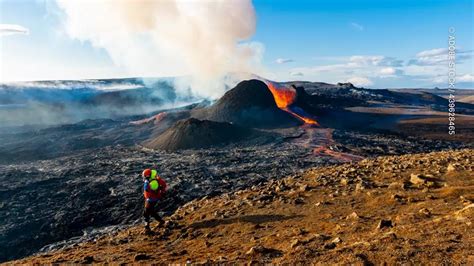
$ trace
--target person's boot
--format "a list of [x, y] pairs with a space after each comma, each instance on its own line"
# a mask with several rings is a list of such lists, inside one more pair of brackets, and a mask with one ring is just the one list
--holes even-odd
[[145, 225], [145, 232], [144, 230], [145, 234], [151, 234], [152, 233], [149, 222], [146, 222]]
[[158, 215], [159, 219], [157, 219], [158, 223], [158, 226], [156, 227], [162, 227], [165, 223], [165, 221], [159, 216]]
[[162, 227], [165, 222], [160, 215], [156, 213], [153, 217], [158, 223], [159, 224], [155, 227], [157, 228]]

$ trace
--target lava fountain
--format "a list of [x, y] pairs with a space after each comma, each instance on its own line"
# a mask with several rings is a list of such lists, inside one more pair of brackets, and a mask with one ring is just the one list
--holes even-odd
[[293, 105], [297, 97], [297, 93], [295, 89], [284, 86], [278, 86], [274, 83], [269, 81], [265, 81], [267, 86], [271, 92], [275, 100], [277, 107], [281, 109], [302, 121], [306, 124], [311, 125], [319, 126], [318, 122], [312, 118], [307, 114], [300, 108], [295, 108]]

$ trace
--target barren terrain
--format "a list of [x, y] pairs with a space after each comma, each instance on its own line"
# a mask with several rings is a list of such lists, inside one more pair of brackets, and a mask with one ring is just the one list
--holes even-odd
[[[34, 125], [0, 128], [0, 262], [22, 258], [40, 252], [63, 251], [62, 255], [45, 255], [49, 261], [80, 262], [130, 261], [140, 252], [157, 259], [145, 249], [135, 249], [135, 245], [146, 237], [150, 243], [169, 246], [169, 254], [161, 258], [167, 262], [180, 261], [188, 257], [195, 261], [207, 258], [240, 261], [251, 259], [245, 253], [254, 246], [255, 260], [276, 262], [317, 260], [298, 249], [305, 250], [325, 262], [341, 260], [345, 257], [332, 258], [340, 243], [372, 242], [367, 236], [383, 234], [373, 230], [374, 224], [383, 219], [392, 219], [392, 225], [402, 225], [396, 216], [412, 211], [413, 204], [427, 192], [409, 185], [401, 190], [387, 189], [386, 183], [405, 180], [412, 170], [424, 173], [431, 170], [424, 155], [409, 155], [436, 152], [442, 153], [425, 155], [440, 163], [433, 177], [443, 179], [446, 186], [426, 188], [435, 192], [452, 187], [450, 176], [445, 174], [446, 160], [465, 157], [471, 161], [452, 161], [461, 165], [453, 178], [468, 178], [470, 173], [463, 165], [472, 162], [474, 104], [457, 103], [456, 136], [447, 135], [447, 100], [430, 92], [357, 88], [349, 83], [330, 84], [314, 82], [293, 82], [279, 83], [266, 80], [249, 80], [241, 82], [215, 102], [204, 101], [181, 107], [133, 115], [125, 114], [106, 119], [88, 119], [77, 123], [56, 125]], [[143, 200], [140, 172], [149, 167], [155, 168], [170, 185], [168, 196], [161, 202], [159, 211], [169, 219], [180, 224], [177, 229], [170, 225], [156, 237], [142, 236], [133, 226], [140, 224]], [[142, 88], [121, 93], [97, 94], [100, 100], [125, 105], [147, 93]], [[94, 256], [91, 243], [99, 238], [114, 246], [110, 256], [102, 254], [99, 247]], [[175, 219], [183, 206], [196, 206], [198, 199], [202, 208], [187, 219]], [[295, 238], [284, 229], [288, 226], [293, 232], [299, 225], [304, 231], [290, 250], [286, 245]], [[352, 214], [349, 208], [355, 209], [358, 223], [340, 222], [338, 216]], [[196, 239], [203, 232], [212, 241], [222, 241], [215, 245], [197, 242], [181, 242]], [[438, 211], [447, 215], [460, 207], [446, 197], [448, 204]], [[81, 243], [87, 243], [79, 255], [65, 256]], [[471, 191], [470, 179], [464, 179], [460, 185], [463, 191]], [[294, 192], [294, 183], [308, 184], [304, 192]], [[402, 250], [407, 249], [407, 231], [395, 232], [404, 239]], [[240, 201], [237, 205], [222, 204], [221, 199]], [[403, 168], [395, 164], [398, 159], [412, 166]], [[81, 95], [85, 92], [71, 90], [66, 96]], [[258, 196], [242, 199], [236, 192]], [[280, 191], [281, 179], [291, 176]], [[393, 196], [401, 201], [396, 203], [384, 200]], [[129, 233], [134, 236], [126, 240], [116, 240]], [[27, 95], [47, 91], [22, 91]], [[187, 231], [196, 236], [190, 240], [185, 236]], [[420, 225], [415, 219], [407, 228]], [[419, 236], [419, 243], [432, 240]], [[229, 214], [213, 213], [222, 209]], [[258, 235], [263, 225], [266, 233]], [[243, 243], [243, 247], [238, 252], [236, 246]], [[193, 254], [197, 250], [203, 253], [199, 256]], [[154, 88], [155, 93], [167, 92]], [[404, 157], [376, 157], [400, 155]], [[468, 252], [463, 245], [460, 252]], [[392, 193], [402, 193], [401, 198]]]
[[303, 173], [280, 178], [246, 189], [213, 197], [206, 197], [189, 202], [167, 217], [165, 226], [154, 228], [155, 235], [145, 235], [139, 226], [116, 232], [55, 251], [36, 255], [13, 263], [129, 263], [133, 262], [156, 263], [198, 263], [219, 262], [244, 263], [249, 262], [296, 263], [333, 263], [378, 264], [385, 263], [442, 264], [474, 264], [474, 232], [472, 222], [474, 218], [474, 180], [473, 171], [474, 149], [383, 157], [335, 166], [313, 168]]

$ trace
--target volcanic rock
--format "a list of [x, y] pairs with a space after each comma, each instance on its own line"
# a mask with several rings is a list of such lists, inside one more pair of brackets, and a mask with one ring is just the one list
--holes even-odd
[[194, 110], [191, 115], [196, 118], [222, 122], [230, 122], [246, 126], [263, 128], [280, 127], [295, 126], [302, 123], [286, 112], [278, 108], [272, 94], [264, 82], [257, 80], [248, 80], [241, 82], [234, 88], [225, 93], [215, 104], [210, 107]]
[[251, 247], [246, 253], [246, 254], [251, 255], [253, 255], [259, 253], [264, 253], [267, 249], [265, 247], [261, 246], [253, 246], [255, 247]]
[[452, 165], [454, 164], [449, 164], [447, 168], [447, 171], [450, 172], [454, 171], [457, 169]]
[[351, 214], [346, 217], [346, 219], [359, 219], [360, 217], [356, 212], [352, 212]]
[[433, 188], [431, 187], [437, 187], [441, 185], [436, 179], [434, 179], [432, 175], [425, 175], [415, 174], [411, 174], [410, 177], [410, 182], [415, 185], [419, 187], [421, 186]]
[[138, 254], [134, 256], [134, 261], [138, 261], [150, 259], [150, 256], [149, 256], [145, 254]]
[[302, 244], [302, 243], [299, 239], [295, 239], [291, 242], [290, 247], [293, 248], [294, 248]]
[[210, 147], [245, 140], [253, 137], [257, 135], [257, 131], [228, 123], [217, 122], [205, 120], [202, 121], [194, 118], [184, 120], [180, 120], [173, 126], [159, 136], [144, 143], [146, 147], [154, 149], [172, 150], [187, 149], [197, 149]]
[[333, 242], [331, 242], [324, 245], [325, 250], [326, 249], [334, 249], [336, 246], [337, 245]]
[[406, 189], [406, 185], [404, 183], [400, 182], [393, 182], [389, 184], [388, 188], [391, 189], [398, 190], [402, 190]]
[[94, 262], [94, 257], [89, 255], [87, 257], [86, 255], [83, 259], [82, 263], [87, 264], [92, 264], [90, 263]]
[[382, 229], [388, 227], [393, 227], [393, 224], [391, 220], [389, 220], [381, 219], [378, 224], [377, 227], [377, 229]]
[[298, 205], [299, 204], [304, 204], [305, 202], [303, 198], [299, 197], [298, 197], [293, 200], [294, 204]]
[[[165, 238], [143, 237], [140, 225], [125, 228], [116, 233], [104, 235], [101, 240], [84, 242], [77, 248], [48, 251], [49, 257], [39, 254], [11, 264], [50, 264], [56, 262], [82, 261], [83, 256], [94, 254], [94, 263], [105, 263], [112, 261], [119, 263], [134, 263], [134, 254], [154, 254], [160, 249], [160, 256], [149, 258], [158, 264], [182, 263], [188, 257], [196, 261], [209, 261], [214, 262], [225, 259], [229, 263], [244, 264], [251, 259], [260, 264], [306, 264], [310, 263], [333, 264], [346, 260], [347, 264], [359, 262], [353, 255], [361, 254], [375, 264], [424, 264], [431, 263], [468, 264], [473, 242], [465, 235], [472, 227], [474, 204], [461, 207], [459, 195], [471, 195], [470, 190], [472, 183], [470, 170], [459, 170], [443, 178], [451, 186], [442, 187], [434, 192], [440, 200], [422, 201], [417, 204], [391, 204], [389, 200], [394, 191], [381, 186], [371, 191], [371, 195], [364, 193], [353, 193], [329, 199], [330, 205], [320, 205], [317, 210], [277, 201], [267, 204], [240, 204], [246, 201], [251, 202], [284, 184], [290, 188], [277, 193], [290, 199], [294, 198], [296, 189], [302, 185], [315, 186], [323, 176], [328, 180], [327, 184], [302, 193], [307, 203], [327, 201], [327, 195], [341, 189], [338, 175], [353, 168], [362, 174], [362, 179], [379, 184], [388, 184], [402, 180], [412, 173], [428, 172], [431, 164], [439, 164], [441, 160], [460, 161], [459, 169], [467, 168], [474, 155], [474, 150], [463, 150], [387, 157], [370, 159], [356, 163], [314, 168], [304, 172], [295, 180], [294, 175], [267, 182], [259, 182], [237, 192], [232, 191], [214, 196], [199, 197], [189, 203], [181, 204], [174, 214], [166, 218], [178, 224], [180, 228], [169, 232]], [[384, 172], [385, 165], [394, 168], [405, 162], [409, 167], [395, 176]], [[353, 212], [364, 219], [359, 222], [340, 221], [348, 214]], [[425, 192], [409, 189], [405, 193], [413, 198], [424, 197]], [[126, 238], [130, 239], [128, 243], [118, 246], [112, 240]], [[217, 209], [219, 214], [235, 213], [227, 218], [213, 217]], [[372, 233], [368, 233], [373, 227], [375, 221], [380, 222], [379, 229]], [[427, 219], [427, 209], [434, 219]], [[185, 240], [181, 237], [186, 231], [189, 235]], [[191, 238], [192, 232], [201, 232]], [[213, 183], [211, 188], [216, 189], [217, 185]], [[180, 194], [190, 194], [188, 190]], [[246, 177], [246, 183], [252, 180]], [[194, 183], [187, 182], [187, 187]], [[185, 218], [177, 220], [178, 216]]]
[[261, 245], [257, 245], [252, 247], [246, 252], [247, 255], [254, 256], [262, 255], [270, 257], [276, 257], [281, 256], [281, 251], [273, 248], [268, 248], [264, 246]]
[[422, 177], [424, 176], [417, 174], [411, 174], [410, 178], [410, 182], [415, 185], [418, 185], [423, 184], [427, 181]]

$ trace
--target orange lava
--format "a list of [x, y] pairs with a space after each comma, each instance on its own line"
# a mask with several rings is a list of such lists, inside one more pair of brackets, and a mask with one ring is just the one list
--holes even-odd
[[266, 82], [269, 89], [273, 95], [275, 102], [280, 109], [282, 109], [286, 108], [292, 104], [293, 104], [296, 99], [296, 91], [292, 88], [288, 88], [284, 87], [276, 88], [274, 84], [270, 82]]
[[287, 108], [280, 108], [283, 110], [287, 112], [301, 120], [306, 124], [314, 125], [319, 126], [319, 123], [318, 123], [314, 120], [310, 118], [305, 117], [295, 113]]
[[338, 160], [338, 161], [345, 162], [359, 161], [363, 159], [363, 157], [346, 153], [334, 151], [326, 147], [322, 146], [313, 149], [313, 154], [315, 155], [322, 156], [326, 155], [334, 158]]
[[162, 112], [158, 114], [149, 118], [141, 119], [143, 120], [133, 121], [129, 123], [135, 125], [140, 125], [152, 122], [153, 120], [154, 124], [157, 124], [167, 116], [167, 114], [166, 112]]
[[276, 105], [281, 109], [289, 113], [302, 121], [306, 124], [315, 125], [320, 126], [315, 120], [308, 117], [303, 116], [292, 111], [288, 107], [294, 103], [296, 99], [296, 90], [292, 88], [284, 87], [276, 87], [274, 83], [270, 82], [266, 82], [267, 86], [271, 92], [275, 100]]

